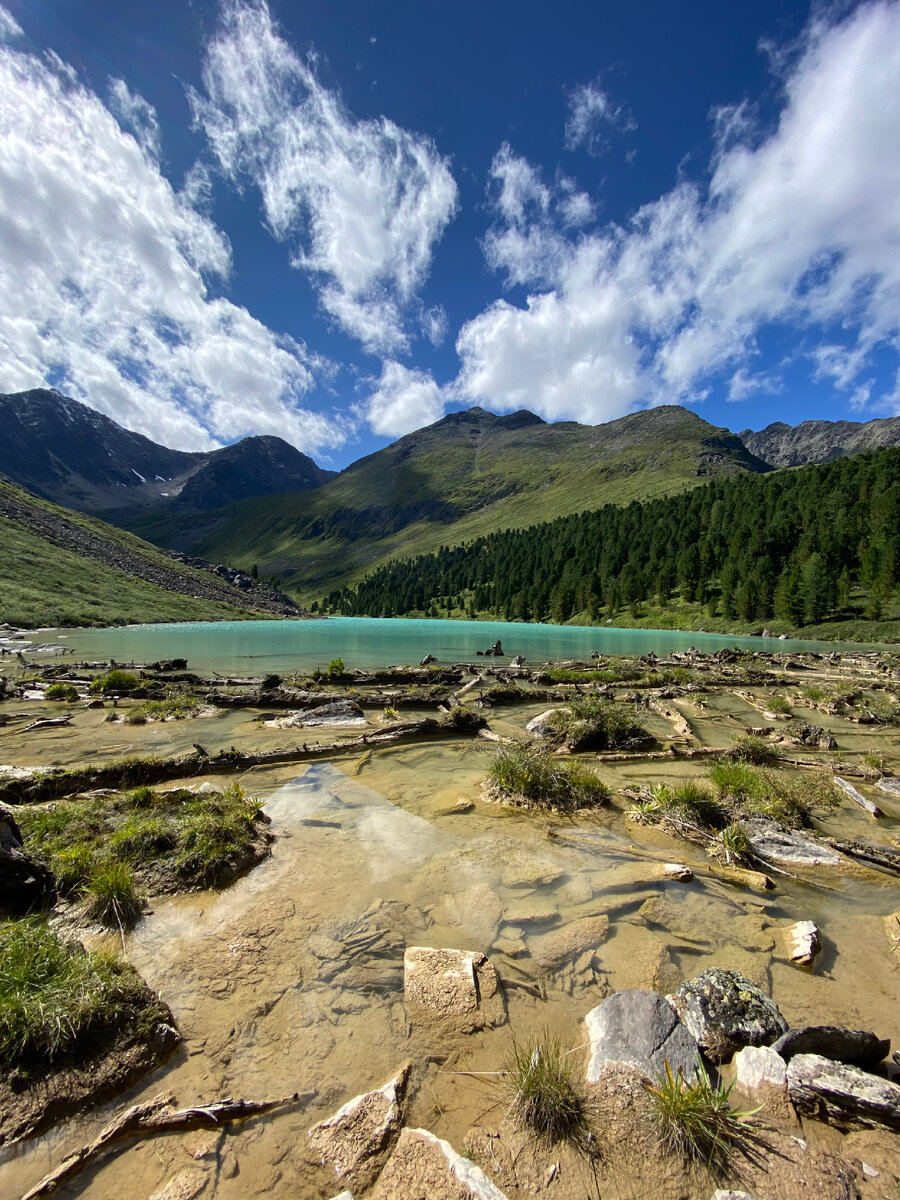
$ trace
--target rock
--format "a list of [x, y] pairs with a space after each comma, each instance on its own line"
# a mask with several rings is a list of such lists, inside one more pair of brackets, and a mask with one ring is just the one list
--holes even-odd
[[558, 709], [548, 709], [534, 717], [526, 725], [526, 731], [534, 737], [541, 738], [557, 737], [560, 731], [556, 722], [562, 710]]
[[711, 874], [725, 881], [749, 887], [757, 891], [763, 891], [774, 890], [775, 885], [771, 878], [763, 873], [731, 865], [715, 863], [710, 863], [708, 868]]
[[874, 785], [876, 789], [894, 797], [900, 798], [900, 778], [893, 776], [882, 776]]
[[689, 882], [694, 879], [693, 871], [686, 865], [674, 863], [665, 863], [662, 868], [663, 878], [670, 880], [682, 882]]
[[346, 1103], [331, 1117], [312, 1127], [307, 1133], [306, 1153], [309, 1160], [323, 1167], [331, 1168], [341, 1182], [363, 1190], [372, 1186], [399, 1138], [403, 1120], [401, 1108], [410, 1070], [407, 1062], [394, 1077], [380, 1088], [358, 1096]]
[[553, 862], [535, 855], [514, 853], [502, 871], [501, 880], [503, 886], [509, 888], [532, 888], [546, 886], [559, 880], [565, 872]]
[[517, 655], [510, 661], [510, 666], [514, 668], [521, 668], [525, 666], [526, 661], [524, 655]]
[[176, 1174], [150, 1196], [148, 1200], [193, 1200], [205, 1187], [207, 1180], [207, 1176], [202, 1170], [189, 1168]]
[[875, 803], [860, 793], [857, 788], [848, 781], [839, 776], [835, 775], [832, 780], [839, 789], [843, 792], [859, 807], [871, 816], [876, 817], [882, 816], [881, 811]]
[[[30, 912], [46, 909], [54, 904], [57, 896], [57, 883], [55, 875], [47, 865], [27, 851], [11, 844], [9, 849], [0, 848], [0, 910], [12, 915], [23, 916]], [[11, 832], [7, 835], [11, 843], [13, 836]]]
[[448, 924], [462, 927], [467, 939], [488, 948], [497, 935], [503, 910], [503, 904], [496, 892], [486, 883], [478, 882], [461, 892], [443, 895], [443, 908]]
[[333, 702], [322, 704], [312, 709], [289, 712], [285, 715], [263, 722], [268, 728], [290, 728], [313, 727], [328, 725], [351, 726], [357, 727], [366, 725], [366, 719], [360, 706], [354, 700], [342, 699]]
[[22, 849], [24, 843], [22, 836], [12, 811], [4, 805], [0, 805], [0, 850]]
[[848, 1064], [834, 1062], [817, 1054], [798, 1054], [791, 1059], [787, 1069], [787, 1079], [790, 1098], [801, 1113], [829, 1120], [840, 1126], [885, 1127], [900, 1131], [900, 1086]]
[[747, 1046], [738, 1052], [734, 1059], [736, 1085], [747, 1091], [754, 1091], [765, 1085], [784, 1087], [786, 1083], [786, 1062], [773, 1048], [766, 1046]]
[[485, 955], [477, 952], [412, 946], [407, 948], [404, 957], [404, 994], [407, 1013], [414, 1020], [451, 1020], [463, 1033], [506, 1023], [506, 1009], [494, 967]]
[[791, 1029], [772, 1044], [771, 1049], [775, 1051], [787, 1062], [797, 1054], [818, 1055], [835, 1061], [861, 1065], [874, 1065], [886, 1058], [890, 1051], [890, 1039], [881, 1039], [873, 1032], [830, 1026], [815, 1026]]
[[772, 822], [753, 818], [744, 823], [751, 850], [761, 858], [775, 862], [802, 867], [825, 865], [833, 866], [841, 864], [841, 856], [827, 847], [803, 837], [797, 831], [784, 831]]
[[674, 994], [673, 1004], [681, 1020], [713, 1063], [727, 1062], [744, 1046], [769, 1045], [788, 1030], [788, 1026], [774, 1002], [740, 973], [719, 968], [709, 968], [697, 977], [682, 984]]
[[[754, 1200], [754, 1198], [749, 1192], [741, 1191], [717, 1189], [713, 1195], [712, 1200]], [[783, 635], [779, 635], [783, 639], [788, 635]]]
[[504, 1195], [474, 1162], [458, 1154], [448, 1142], [423, 1129], [406, 1128], [402, 1131], [396, 1148], [380, 1176], [373, 1193], [373, 1200], [507, 1200]]
[[547, 926], [558, 923], [560, 916], [558, 909], [552, 901], [543, 899], [539, 897], [529, 897], [522, 900], [518, 900], [506, 906], [503, 918], [506, 923], [520, 925], [542, 925]]
[[588, 951], [593, 951], [608, 937], [609, 927], [609, 919], [606, 914], [574, 919], [560, 928], [531, 939], [531, 954], [541, 966], [555, 967], [574, 960]]
[[788, 955], [792, 962], [805, 966], [811, 965], [815, 957], [822, 951], [822, 941], [820, 932], [814, 922], [807, 920], [795, 923], [784, 931]]
[[468, 813], [474, 810], [475, 806], [474, 801], [462, 797], [455, 802], [436, 811], [434, 815], [439, 816], [459, 815]]
[[506, 929], [493, 943], [492, 950], [512, 958], [519, 957], [527, 953], [527, 946], [520, 933], [513, 934], [510, 929]]
[[669, 1002], [658, 993], [633, 989], [615, 993], [589, 1012], [585, 1019], [590, 1041], [590, 1058], [587, 1071], [587, 1082], [596, 1083], [606, 1063], [627, 1063], [635, 1066], [654, 1079], [664, 1075], [666, 1060], [675, 1074], [680, 1070], [687, 1082], [694, 1082], [697, 1077], [699, 1050], [697, 1040], [681, 1022]]

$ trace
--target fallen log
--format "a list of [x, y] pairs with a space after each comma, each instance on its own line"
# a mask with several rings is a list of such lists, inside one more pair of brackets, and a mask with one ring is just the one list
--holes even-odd
[[74, 714], [69, 714], [59, 717], [38, 719], [23, 728], [21, 732], [25, 733], [34, 730], [50, 727], [64, 726], [70, 723]]
[[22, 1196], [22, 1200], [36, 1200], [53, 1195], [60, 1186], [74, 1177], [101, 1156], [108, 1147], [120, 1141], [189, 1130], [214, 1128], [292, 1106], [310, 1097], [296, 1093], [276, 1100], [254, 1101], [226, 1099], [207, 1105], [178, 1110], [172, 1109], [176, 1098], [170, 1093], [162, 1093], [148, 1102], [132, 1106], [109, 1123], [92, 1142], [70, 1154], [37, 1184]]
[[900, 875], [900, 853], [885, 847], [874, 847], [860, 842], [828, 837], [819, 837], [820, 841], [825, 843], [835, 850], [847, 856], [869, 865], [896, 875]]

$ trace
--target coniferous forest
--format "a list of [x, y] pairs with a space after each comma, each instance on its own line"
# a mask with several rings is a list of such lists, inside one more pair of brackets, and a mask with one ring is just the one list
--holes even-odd
[[381, 567], [354, 587], [331, 593], [322, 604], [323, 612], [370, 616], [443, 615], [451, 609], [472, 617], [563, 622], [580, 615], [592, 621], [626, 612], [637, 617], [644, 602], [664, 607], [676, 596], [702, 606], [710, 616], [753, 623], [775, 618], [794, 626], [817, 624], [846, 609], [852, 589], [865, 589], [865, 617], [876, 621], [900, 579], [900, 448], [889, 449], [768, 475], [718, 480], [679, 496], [604, 508], [517, 530], [502, 532]]

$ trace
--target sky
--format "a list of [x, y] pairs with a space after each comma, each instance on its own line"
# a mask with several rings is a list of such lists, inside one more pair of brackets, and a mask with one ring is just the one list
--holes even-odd
[[252, 434], [280, 435], [327, 467], [338, 468], [443, 415], [476, 405], [499, 414], [526, 408], [550, 421], [604, 422], [649, 406], [677, 402], [734, 431], [814, 418], [865, 420], [900, 412], [900, 2], [796, 4], [788, 0], [556, 0], [462, 0], [447, 6], [428, 0], [159, 0], [142, 7], [106, 0], [0, 0], [0, 392], [50, 385], [168, 446], [204, 450]]

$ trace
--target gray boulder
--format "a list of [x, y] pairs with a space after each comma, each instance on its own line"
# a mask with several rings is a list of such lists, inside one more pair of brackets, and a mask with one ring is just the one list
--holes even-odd
[[631, 1063], [653, 1079], [664, 1075], [666, 1061], [675, 1075], [680, 1071], [688, 1082], [695, 1082], [698, 1073], [699, 1047], [696, 1039], [681, 1022], [669, 1002], [656, 992], [632, 989], [614, 994], [590, 1011], [585, 1019], [590, 1041], [590, 1058], [587, 1073], [587, 1081], [594, 1084], [600, 1077], [605, 1063]]
[[671, 1000], [682, 1022], [693, 1035], [708, 1058], [715, 1063], [727, 1062], [744, 1046], [769, 1045], [788, 1030], [788, 1025], [773, 1001], [740, 973], [719, 968], [710, 968], [680, 986]]
[[745, 828], [751, 849], [755, 855], [765, 860], [800, 867], [809, 867], [823, 865], [835, 866], [840, 864], [841, 858], [834, 850], [804, 837], [795, 831], [787, 831], [766, 820], [756, 819], [745, 822]]
[[791, 1059], [786, 1073], [790, 1099], [801, 1113], [827, 1120], [844, 1127], [886, 1127], [900, 1131], [900, 1086], [848, 1064], [834, 1062], [816, 1054], [799, 1054]]
[[881, 1039], [873, 1032], [830, 1026], [814, 1026], [791, 1029], [772, 1044], [772, 1048], [787, 1062], [798, 1054], [818, 1055], [835, 1061], [860, 1065], [874, 1065], [886, 1058], [890, 1051], [890, 1039]]

